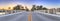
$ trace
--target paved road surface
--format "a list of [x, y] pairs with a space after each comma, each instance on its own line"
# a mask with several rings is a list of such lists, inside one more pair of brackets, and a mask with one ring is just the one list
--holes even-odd
[[43, 13], [33, 12], [32, 15], [32, 21], [60, 21], [60, 17], [49, 15]]
[[56, 16], [48, 15], [43, 13], [35, 12], [26, 12], [25, 10], [25, 12], [13, 14], [8, 15], [0, 16], [0, 21], [60, 21], [60, 17]]
[[19, 13], [10, 15], [0, 16], [0, 21], [28, 21], [28, 16], [29, 12], [21, 12], [23, 13]]

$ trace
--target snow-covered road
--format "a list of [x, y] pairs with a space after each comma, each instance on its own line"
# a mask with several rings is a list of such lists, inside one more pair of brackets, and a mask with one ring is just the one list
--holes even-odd
[[19, 12], [21, 13], [12, 14], [8, 15], [0, 16], [0, 21], [28, 21], [28, 13], [30, 12]]
[[28, 16], [30, 13], [33, 14], [29, 17], [32, 17], [31, 21], [60, 21], [60, 16], [59, 16], [52, 14], [47, 14], [36, 12], [30, 12], [24, 11], [25, 12], [21, 12], [12, 14], [0, 16], [0, 21], [28, 21]]
[[60, 16], [54, 16], [42, 13], [34, 12], [32, 14], [32, 21], [60, 21]]

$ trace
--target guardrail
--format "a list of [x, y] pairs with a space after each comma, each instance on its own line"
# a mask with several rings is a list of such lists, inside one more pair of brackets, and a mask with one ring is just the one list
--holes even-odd
[[36, 11], [46, 13], [52, 14], [56, 14], [60, 15], [60, 12], [58, 12], [54, 10], [53, 11], [47, 10], [33, 10]]
[[5, 10], [3, 13], [3, 9], [1, 13], [0, 11], [0, 15], [10, 14], [19, 12], [26, 11], [24, 10]]

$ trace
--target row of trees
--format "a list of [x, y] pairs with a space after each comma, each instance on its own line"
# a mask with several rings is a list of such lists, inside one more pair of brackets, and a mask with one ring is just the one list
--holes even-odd
[[34, 5], [33, 6], [31, 10], [33, 11], [34, 10], [47, 10], [47, 8], [42, 6], [43, 5], [38, 6]]
[[[33, 11], [34, 10], [47, 10], [47, 8], [42, 6], [42, 5], [39, 6], [33, 5], [31, 10]], [[25, 9], [24, 8], [22, 5], [18, 5], [12, 8], [14, 9], [12, 10], [26, 10], [27, 12], [29, 10], [26, 5], [25, 8]], [[9, 8], [10, 10], [10, 7]]]
[[30, 9], [28, 9], [26, 5], [25, 8], [25, 10], [24, 8], [22, 5], [18, 5], [14, 7], [13, 10], [24, 10], [29, 11], [28, 10]]

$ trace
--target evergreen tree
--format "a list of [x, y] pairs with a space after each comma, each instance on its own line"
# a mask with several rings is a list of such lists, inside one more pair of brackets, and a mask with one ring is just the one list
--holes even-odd
[[42, 4], [41, 6], [37, 6], [37, 10], [42, 10], [42, 6], [43, 8]]
[[19, 10], [25, 10], [23, 6], [19, 8], [21, 9]]
[[43, 10], [47, 10], [46, 6], [45, 8], [44, 6]]
[[25, 6], [26, 11], [28, 11], [30, 10], [26, 7]]
[[13, 7], [13, 10], [20, 10], [21, 5], [16, 5], [18, 6]]
[[34, 4], [31, 10], [33, 10], [31, 11], [36, 10], [36, 6]]

